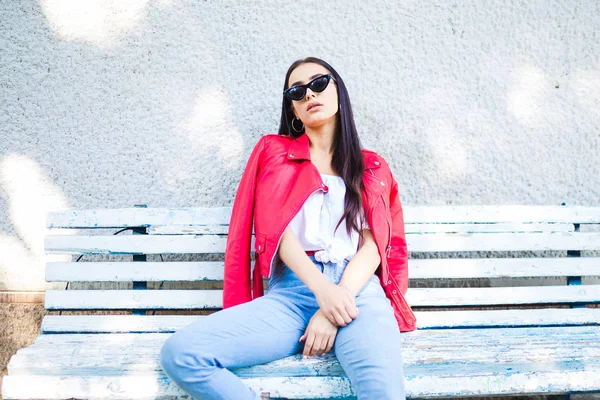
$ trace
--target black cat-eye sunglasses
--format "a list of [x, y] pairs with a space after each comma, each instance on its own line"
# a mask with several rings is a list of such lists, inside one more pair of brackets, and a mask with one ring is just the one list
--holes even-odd
[[284, 95], [290, 99], [298, 101], [302, 99], [306, 94], [306, 89], [309, 88], [314, 92], [322, 92], [328, 85], [331, 79], [337, 83], [334, 77], [330, 74], [325, 74], [327, 75], [322, 75], [303, 85], [299, 85], [293, 86], [283, 91], [283, 95]]

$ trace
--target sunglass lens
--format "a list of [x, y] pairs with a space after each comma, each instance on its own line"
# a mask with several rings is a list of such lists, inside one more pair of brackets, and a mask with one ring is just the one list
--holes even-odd
[[289, 97], [294, 100], [299, 100], [303, 98], [306, 92], [306, 89], [301, 87], [292, 87], [289, 91]]
[[327, 86], [329, 80], [328, 76], [323, 76], [314, 80], [311, 85], [311, 89], [315, 92], [322, 92]]

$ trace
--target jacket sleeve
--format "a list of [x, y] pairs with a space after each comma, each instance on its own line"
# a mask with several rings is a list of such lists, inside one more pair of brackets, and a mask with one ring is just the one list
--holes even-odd
[[257, 143], [251, 153], [238, 187], [233, 204], [225, 250], [224, 267], [223, 298], [223, 309], [247, 302], [252, 300], [250, 278], [251, 280], [251, 242], [253, 223], [256, 184], [265, 145], [266, 136], [262, 136]]
[[403, 211], [399, 193], [398, 184], [390, 170], [392, 184], [389, 202], [392, 221], [392, 229], [391, 248], [390, 255], [388, 259], [389, 270], [396, 281], [402, 294], [405, 295], [408, 289], [409, 276], [408, 275], [408, 252], [405, 231]]

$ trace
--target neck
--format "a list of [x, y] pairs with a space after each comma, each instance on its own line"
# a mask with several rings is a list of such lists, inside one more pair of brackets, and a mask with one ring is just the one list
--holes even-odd
[[311, 155], [315, 155], [318, 157], [327, 157], [331, 158], [333, 154], [333, 142], [335, 131], [335, 119], [334, 119], [317, 127], [305, 127], [306, 133], [309, 140]]

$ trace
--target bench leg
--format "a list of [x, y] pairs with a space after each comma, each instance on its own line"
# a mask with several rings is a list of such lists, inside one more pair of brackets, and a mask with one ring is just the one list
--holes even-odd
[[261, 399], [268, 399], [266, 400], [270, 399], [270, 392], [261, 392], [260, 397], [261, 395]]

